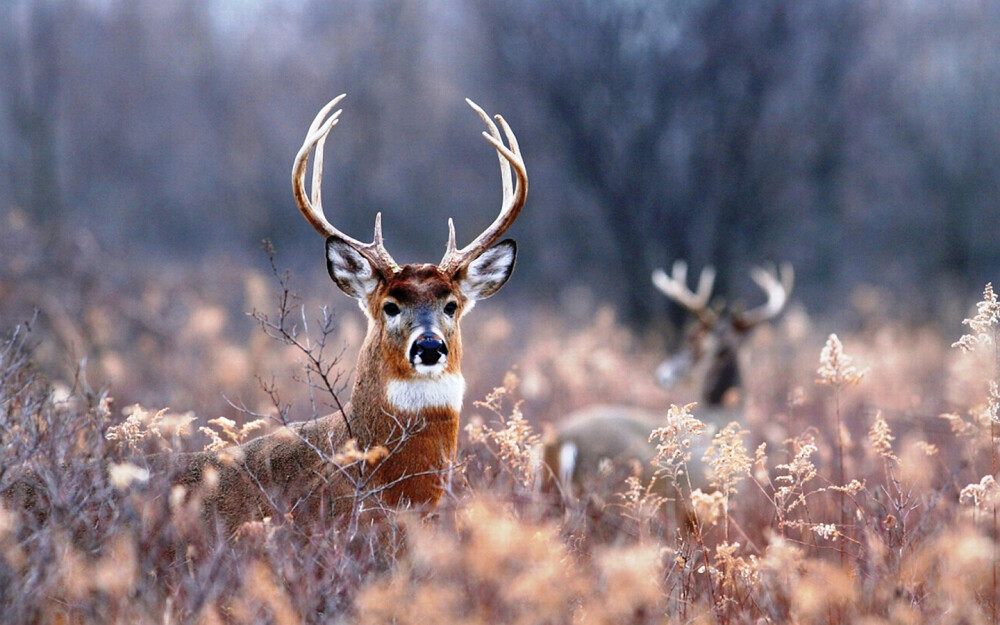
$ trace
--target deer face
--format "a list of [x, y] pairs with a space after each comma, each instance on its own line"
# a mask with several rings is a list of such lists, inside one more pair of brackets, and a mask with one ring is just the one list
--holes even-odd
[[689, 379], [702, 380], [702, 398], [709, 405], [721, 404], [729, 391], [740, 387], [739, 352], [747, 334], [724, 316], [711, 324], [696, 323], [686, 333], [679, 349], [659, 365], [656, 371], [656, 377], [661, 386], [669, 388]]
[[461, 351], [459, 320], [478, 300], [487, 298], [499, 290], [511, 275], [516, 257], [516, 244], [510, 240], [502, 241], [450, 276], [438, 266], [430, 264], [405, 265], [392, 272], [381, 272], [351, 246], [332, 236], [327, 243], [328, 270], [335, 283], [347, 294], [357, 299], [369, 322], [369, 332], [374, 332], [390, 377], [396, 379], [434, 378], [446, 373], [458, 373], [460, 369]]
[[657, 367], [656, 376], [661, 386], [670, 387], [687, 378], [701, 379], [702, 385], [702, 398], [710, 405], [722, 404], [729, 391], [740, 386], [739, 352], [749, 332], [756, 326], [778, 315], [785, 306], [794, 281], [794, 273], [790, 264], [784, 263], [780, 269], [766, 270], [755, 266], [750, 273], [751, 278], [764, 290], [767, 300], [764, 304], [749, 310], [736, 309], [714, 310], [708, 306], [716, 272], [709, 266], [702, 270], [696, 291], [691, 291], [687, 284], [687, 264], [682, 260], [676, 260], [671, 275], [660, 269], [653, 272], [652, 281], [659, 290], [689, 311], [697, 321], [686, 334], [681, 349]]

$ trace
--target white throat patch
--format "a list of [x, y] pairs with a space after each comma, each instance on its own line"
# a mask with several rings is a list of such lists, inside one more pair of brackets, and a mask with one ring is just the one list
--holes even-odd
[[397, 380], [390, 381], [387, 386], [387, 402], [400, 412], [417, 413], [429, 408], [449, 408], [457, 412], [461, 412], [465, 388], [464, 377], [460, 374], [447, 374], [436, 377], [405, 381]]

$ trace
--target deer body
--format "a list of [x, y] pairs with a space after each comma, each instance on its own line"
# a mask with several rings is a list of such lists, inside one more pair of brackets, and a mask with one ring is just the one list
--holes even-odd
[[652, 476], [652, 460], [656, 452], [648, 440], [651, 431], [660, 425], [661, 418], [653, 411], [637, 407], [617, 405], [597, 405], [583, 408], [571, 414], [560, 424], [555, 440], [544, 448], [544, 460], [564, 487], [582, 486], [592, 479], [597, 479], [601, 463], [606, 460], [618, 466], [634, 461], [637, 465], [627, 470], [638, 469], [647, 483]]
[[[280, 512], [303, 518], [316, 518], [322, 515], [345, 516], [358, 501], [377, 496], [377, 501], [366, 501], [370, 506], [433, 505], [441, 496], [446, 471], [457, 450], [459, 412], [453, 406], [429, 406], [425, 409], [405, 412], [386, 402], [382, 414], [356, 409], [363, 404], [351, 402], [344, 407], [348, 420], [355, 425], [352, 437], [342, 415], [337, 413], [314, 420], [290, 425], [234, 448], [217, 452], [202, 452], [189, 457], [179, 483], [193, 489], [208, 488], [204, 500], [206, 514], [219, 516], [230, 534], [246, 521], [262, 519]], [[353, 439], [361, 450], [384, 446], [392, 453], [370, 465], [362, 461], [339, 467], [330, 460]]]
[[[720, 315], [708, 307], [715, 272], [709, 267], [701, 275], [697, 292], [690, 292], [686, 285], [686, 265], [678, 260], [671, 277], [659, 270], [653, 274], [653, 283], [669, 297], [683, 306], [697, 318], [697, 324], [688, 332], [681, 350], [660, 365], [655, 373], [660, 384], [667, 387], [690, 377], [701, 384], [693, 414], [707, 426], [705, 433], [691, 444], [684, 490], [709, 489], [710, 470], [701, 460], [715, 432], [731, 422], [741, 420], [743, 407], [738, 391], [741, 384], [739, 353], [749, 331], [758, 324], [775, 316], [783, 309], [792, 286], [793, 275], [790, 266], [784, 266], [781, 276], [756, 268], [751, 275], [767, 294], [767, 303], [753, 310]], [[554, 438], [543, 449], [542, 453], [552, 478], [557, 479], [564, 495], [578, 494], [607, 471], [602, 462], [625, 468], [628, 474], [635, 474], [648, 484], [654, 475], [655, 441], [650, 441], [651, 431], [666, 425], [667, 410], [659, 411], [623, 405], [603, 405], [584, 408], [569, 415], [557, 427]], [[687, 514], [682, 502], [689, 493], [678, 493], [661, 479], [657, 486], [681, 504], [682, 513]]]
[[[376, 216], [374, 241], [368, 245], [343, 234], [328, 222], [322, 209], [320, 188], [324, 142], [342, 111], [327, 115], [344, 96], [337, 97], [318, 113], [292, 166], [293, 192], [304, 218], [326, 237], [327, 267], [332, 280], [347, 295], [357, 300], [367, 319], [367, 333], [359, 354], [351, 399], [341, 412], [290, 426], [237, 447], [187, 456], [178, 483], [191, 489], [204, 488], [205, 512], [217, 514], [231, 532], [242, 523], [280, 512], [310, 519], [322, 514], [341, 516], [363, 507], [433, 506], [443, 494], [447, 470], [457, 451], [460, 414], [465, 387], [461, 371], [463, 349], [458, 321], [480, 300], [491, 296], [505, 284], [515, 266], [516, 246], [512, 240], [497, 241], [516, 219], [527, 197], [527, 175], [514, 134], [500, 116], [496, 116], [510, 147], [504, 145], [499, 128], [476, 104], [468, 102], [488, 127], [483, 136], [498, 150], [504, 202], [496, 220], [468, 246], [458, 250], [451, 220], [446, 254], [440, 263], [397, 265], [383, 245], [380, 216]], [[309, 156], [313, 154], [312, 194], [305, 192], [305, 177]]]

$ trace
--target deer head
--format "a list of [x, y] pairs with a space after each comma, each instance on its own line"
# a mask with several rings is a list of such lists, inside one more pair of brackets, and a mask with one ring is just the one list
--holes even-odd
[[[374, 238], [371, 243], [363, 243], [341, 232], [327, 221], [321, 204], [321, 186], [324, 143], [331, 129], [338, 123], [341, 109], [327, 115], [344, 98], [342, 94], [330, 102], [317, 115], [295, 160], [292, 174], [294, 194], [301, 212], [310, 224], [326, 238], [327, 265], [331, 278], [343, 292], [357, 300], [368, 320], [371, 348], [377, 348], [378, 364], [384, 368], [389, 381], [414, 381], [432, 379], [459, 372], [461, 353], [459, 320], [479, 300], [494, 295], [509, 278], [515, 264], [516, 246], [513, 240], [497, 241], [515, 221], [525, 202], [527, 191], [527, 175], [515, 136], [501, 116], [496, 117], [510, 145], [504, 146], [497, 126], [471, 99], [467, 101], [489, 128], [483, 135], [497, 150], [501, 167], [503, 202], [500, 214], [492, 224], [470, 244], [460, 250], [456, 248], [453, 222], [449, 219], [449, 236], [444, 258], [437, 264], [398, 265], [384, 247], [380, 214], [376, 216]], [[314, 154], [311, 199], [305, 188], [305, 175], [309, 154]], [[511, 173], [511, 165], [516, 177], [516, 186]]]
[[701, 368], [703, 372], [702, 398], [709, 405], [721, 405], [729, 389], [738, 388], [741, 383], [738, 359], [739, 350], [751, 330], [763, 322], [776, 317], [784, 308], [793, 285], [794, 273], [791, 264], [783, 263], [780, 270], [755, 267], [751, 269], [751, 279], [763, 289], [767, 298], [765, 303], [753, 309], [743, 310], [724, 308], [720, 311], [714, 310], [709, 306], [716, 271], [710, 266], [705, 267], [700, 275], [696, 291], [692, 292], [687, 285], [687, 264], [682, 260], [676, 260], [669, 275], [659, 268], [652, 273], [653, 284], [669, 298], [683, 307], [695, 317], [695, 322], [685, 334], [681, 348], [657, 368], [656, 375], [660, 384], [666, 387], [672, 386], [695, 370]]

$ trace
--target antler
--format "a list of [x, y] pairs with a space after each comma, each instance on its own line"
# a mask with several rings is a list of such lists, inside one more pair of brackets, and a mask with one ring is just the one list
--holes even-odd
[[[329, 132], [338, 122], [342, 110], [338, 109], [327, 118], [329, 111], [337, 105], [347, 94], [341, 94], [332, 100], [321, 109], [309, 127], [305, 140], [294, 160], [292, 172], [292, 181], [293, 193], [300, 210], [306, 219], [318, 232], [326, 237], [334, 237], [347, 244], [369, 260], [376, 269], [385, 276], [390, 276], [400, 269], [384, 246], [381, 228], [381, 213], [376, 214], [374, 237], [373, 243], [365, 244], [345, 234], [336, 228], [326, 219], [321, 202], [321, 187], [324, 145]], [[311, 202], [305, 188], [305, 177], [310, 153], [314, 151]]]
[[755, 266], [751, 271], [751, 277], [765, 292], [767, 296], [767, 301], [759, 307], [734, 315], [734, 324], [741, 330], [747, 330], [756, 325], [777, 316], [785, 306], [794, 282], [794, 271], [792, 265], [786, 262], [781, 265], [780, 272], [772, 267], [770, 270]]
[[672, 266], [672, 275], [668, 276], [662, 269], [656, 269], [652, 275], [652, 280], [655, 286], [668, 297], [684, 307], [693, 314], [705, 325], [711, 325], [717, 321], [717, 315], [708, 306], [716, 274], [713, 266], [705, 266], [700, 275], [696, 292], [691, 292], [687, 285], [687, 263], [683, 260], [678, 258]]
[[[502, 207], [500, 213], [493, 223], [469, 245], [460, 250], [456, 249], [453, 219], [448, 218], [449, 238], [445, 254], [438, 266], [446, 274], [454, 273], [475, 259], [494, 244], [510, 227], [517, 218], [526, 200], [528, 185], [528, 180], [525, 165], [515, 135], [502, 116], [496, 114], [495, 118], [502, 128], [509, 144], [509, 149], [503, 143], [499, 130], [483, 109], [467, 98], [466, 102], [477, 112], [488, 128], [489, 132], [483, 132], [483, 136], [497, 150], [500, 163], [503, 193]], [[517, 185], [513, 184], [511, 173], [511, 165], [517, 177]]]

